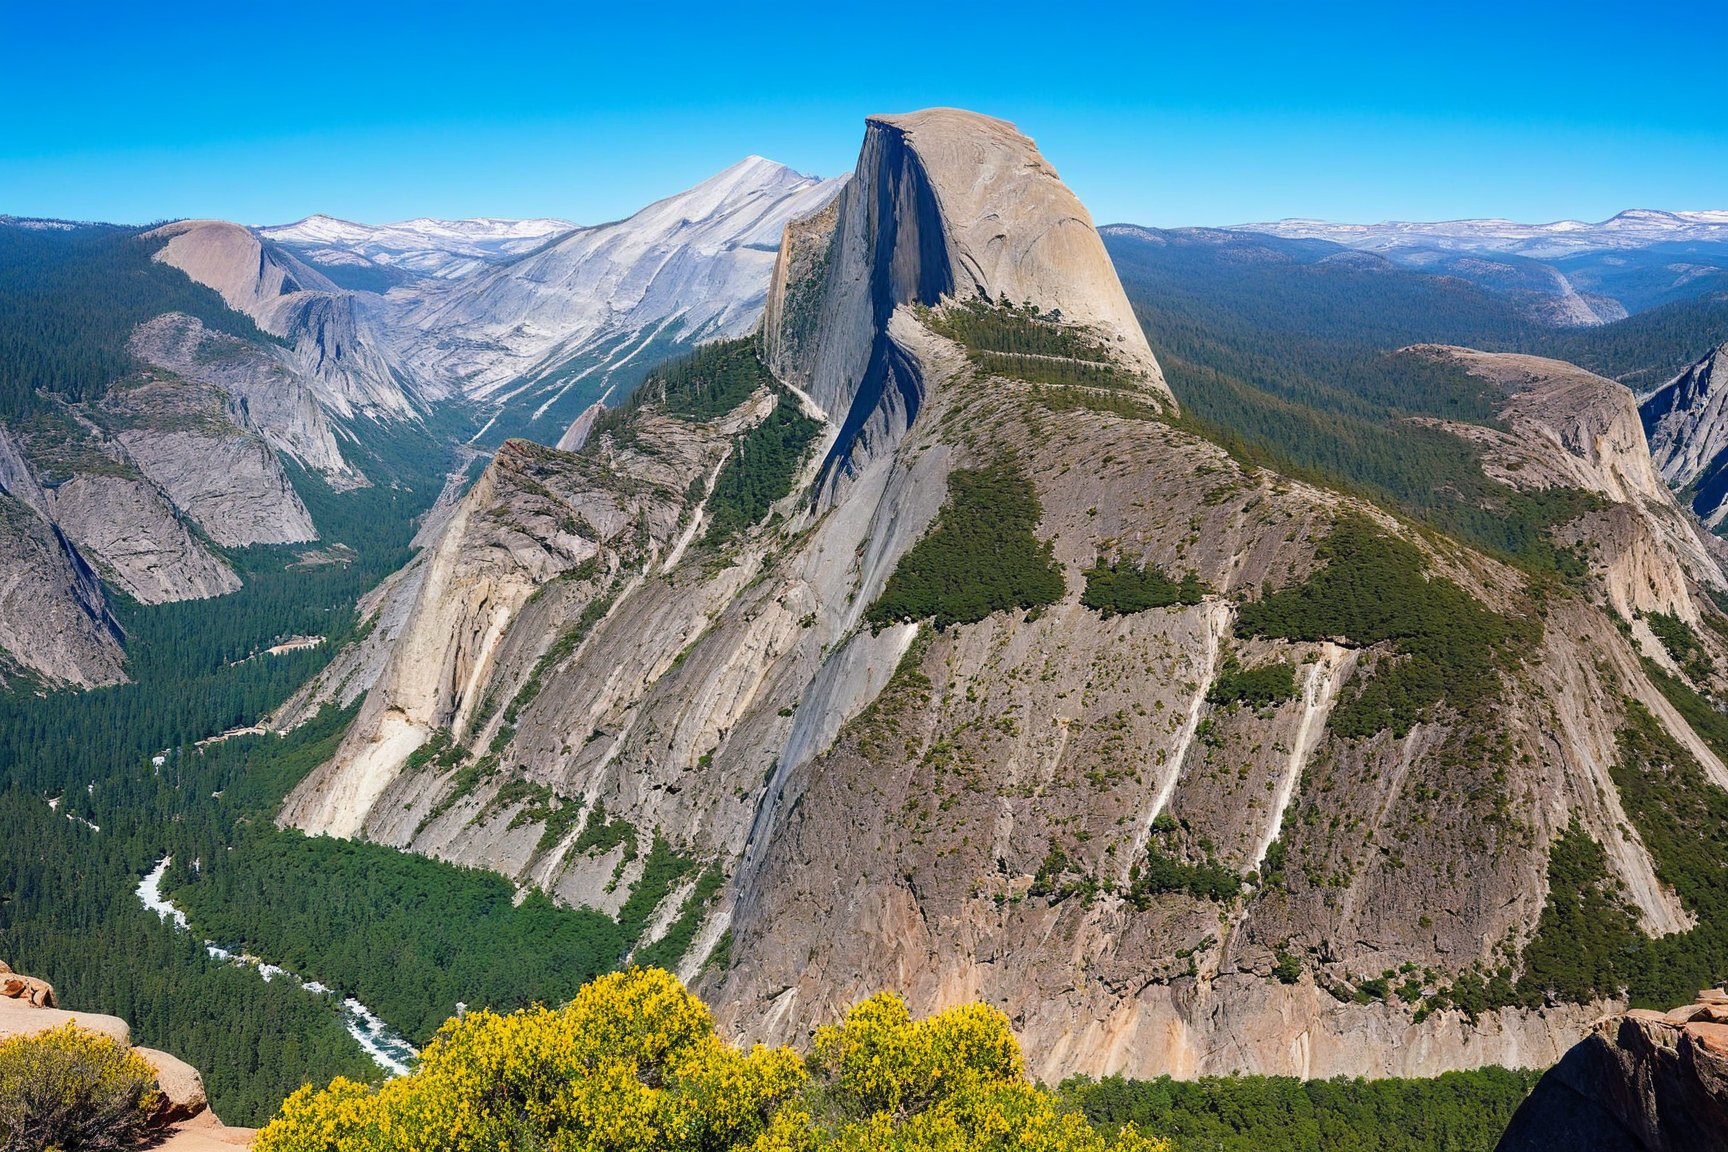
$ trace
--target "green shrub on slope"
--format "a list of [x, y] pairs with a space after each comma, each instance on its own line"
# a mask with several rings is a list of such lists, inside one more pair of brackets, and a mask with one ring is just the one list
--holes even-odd
[[957, 470], [949, 476], [948, 499], [930, 532], [903, 557], [877, 601], [867, 610], [866, 619], [877, 628], [893, 623], [931, 618], [938, 629], [981, 620], [992, 613], [1013, 608], [1032, 609], [1061, 600], [1066, 591], [1061, 567], [1054, 561], [1051, 545], [1033, 536], [1041, 511], [1033, 486], [1012, 462], [1000, 461], [976, 470]]
[[1444, 700], [1461, 713], [1490, 702], [1499, 685], [1499, 670], [1512, 662], [1517, 645], [1531, 643], [1539, 634], [1536, 624], [1492, 612], [1450, 579], [1428, 575], [1421, 551], [1363, 518], [1352, 516], [1341, 519], [1316, 551], [1324, 565], [1300, 585], [1270, 594], [1241, 608], [1236, 634], [1308, 641], [1336, 640], [1362, 647], [1389, 642], [1393, 654], [1333, 710], [1329, 730], [1344, 736], [1366, 737], [1388, 727], [1400, 738]]

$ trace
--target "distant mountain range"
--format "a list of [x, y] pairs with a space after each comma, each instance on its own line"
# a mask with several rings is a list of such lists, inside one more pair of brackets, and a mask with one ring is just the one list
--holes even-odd
[[1629, 209], [1601, 222], [1565, 220], [1542, 224], [1527, 224], [1496, 218], [1430, 222], [1389, 221], [1373, 224], [1356, 224], [1297, 219], [1235, 225], [1231, 229], [1297, 238], [1326, 239], [1346, 246], [1379, 251], [1418, 247], [1513, 253], [1543, 259], [1585, 252], [1644, 247], [1659, 243], [1694, 242], [1728, 244], [1728, 209], [1680, 212], [1648, 209]]
[[1296, 219], [1238, 225], [1226, 231], [1253, 233], [1293, 240], [1322, 241], [1346, 249], [1379, 256], [1401, 266], [1459, 278], [1523, 302], [1532, 318], [1563, 327], [1608, 323], [1662, 304], [1728, 290], [1728, 210], [1678, 212], [1633, 208], [1598, 223], [1569, 220], [1530, 225], [1501, 219], [1355, 224]]
[[578, 225], [558, 219], [507, 220], [488, 218], [456, 220], [418, 219], [383, 225], [360, 224], [323, 215], [313, 215], [295, 223], [257, 229], [259, 235], [293, 250], [300, 258], [324, 271], [332, 280], [350, 287], [371, 289], [423, 276], [449, 279], [461, 277], [533, 250], [549, 239], [578, 229]]

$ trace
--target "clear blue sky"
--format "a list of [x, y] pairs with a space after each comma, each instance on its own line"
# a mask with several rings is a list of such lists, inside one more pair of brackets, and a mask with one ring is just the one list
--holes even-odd
[[1501, 215], [1518, 219], [1601, 218], [1625, 207], [1728, 208], [1728, 99], [1720, 48], [1728, 39], [1728, 4], [1301, 4], [885, 3], [875, 7], [821, 0], [796, 5], [436, 3], [96, 3], [0, 0], [0, 213], [137, 221], [187, 215], [282, 223], [317, 211], [370, 222], [429, 215], [559, 216], [587, 223], [619, 217], [754, 152], [824, 176], [852, 168], [865, 114], [939, 104], [966, 106], [1016, 121], [1104, 222], [1215, 224], [1294, 216], [1365, 220]]

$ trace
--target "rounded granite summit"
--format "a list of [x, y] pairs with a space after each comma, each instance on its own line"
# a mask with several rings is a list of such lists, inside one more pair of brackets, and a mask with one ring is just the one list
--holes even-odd
[[985, 296], [992, 300], [1031, 301], [1109, 337], [1115, 356], [1169, 395], [1160, 371], [1088, 211], [1026, 135], [1007, 121], [965, 110], [939, 107], [909, 113], [868, 116], [867, 133], [891, 133], [916, 158], [939, 208], [953, 274], [953, 294], [958, 297]]

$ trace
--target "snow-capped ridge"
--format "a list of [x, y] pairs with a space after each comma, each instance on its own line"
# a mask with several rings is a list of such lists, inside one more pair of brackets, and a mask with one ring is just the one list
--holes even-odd
[[[686, 343], [742, 334], [758, 321], [784, 224], [821, 208], [838, 191], [845, 178], [820, 180], [763, 157], [750, 155], [683, 192], [656, 201], [624, 220], [583, 228], [549, 241], [520, 257], [420, 295], [404, 317], [414, 369], [423, 376], [459, 381], [470, 396], [493, 401], [550, 390], [554, 400], [580, 379], [583, 393], [603, 391], [613, 370], [636, 359], [650, 343]], [[576, 412], [572, 411], [550, 435], [554, 439]], [[585, 364], [574, 378], [566, 366]]]
[[1540, 257], [1627, 247], [1641, 247], [1665, 241], [1702, 241], [1728, 244], [1728, 210], [1675, 211], [1632, 207], [1598, 222], [1565, 219], [1542, 223], [1523, 223], [1501, 218], [1479, 218], [1429, 222], [1392, 220], [1370, 223], [1335, 222], [1309, 218], [1294, 218], [1232, 226], [1232, 230], [1258, 232], [1290, 238], [1326, 239], [1349, 246], [1379, 249], [1417, 245], [1514, 253]]

